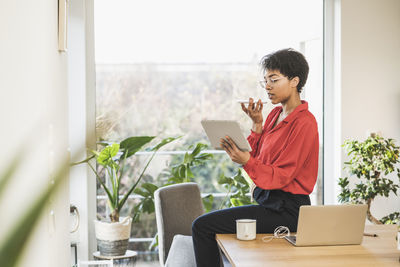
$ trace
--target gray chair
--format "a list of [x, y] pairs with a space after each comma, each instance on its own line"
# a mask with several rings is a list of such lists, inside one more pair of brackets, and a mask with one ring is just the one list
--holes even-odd
[[156, 218], [158, 234], [158, 239], [159, 259], [161, 266], [171, 267], [180, 266], [190, 267], [191, 266], [196, 266], [194, 255], [193, 245], [191, 235], [191, 229], [192, 223], [196, 218], [204, 213], [204, 210], [199, 188], [196, 183], [183, 183], [160, 188], [154, 192]]

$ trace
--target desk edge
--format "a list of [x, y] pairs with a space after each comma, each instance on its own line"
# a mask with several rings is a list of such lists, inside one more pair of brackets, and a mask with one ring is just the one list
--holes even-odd
[[236, 267], [236, 266], [230, 256], [225, 249], [223, 245], [218, 238], [218, 233], [216, 236], [216, 240], [218, 244], [219, 248], [221, 248], [227, 258], [232, 266], [232, 267]]

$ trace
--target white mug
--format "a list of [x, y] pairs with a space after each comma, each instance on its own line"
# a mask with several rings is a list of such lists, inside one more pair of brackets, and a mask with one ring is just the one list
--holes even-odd
[[236, 221], [236, 229], [237, 239], [242, 240], [252, 240], [256, 239], [256, 220], [252, 219], [239, 219], [237, 220]]

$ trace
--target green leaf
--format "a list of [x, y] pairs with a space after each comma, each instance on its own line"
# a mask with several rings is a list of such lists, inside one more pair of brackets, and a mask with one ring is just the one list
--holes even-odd
[[234, 180], [236, 181], [238, 186], [249, 186], [246, 180], [242, 175], [240, 169], [239, 170], [235, 176], [234, 175]]
[[210, 194], [202, 198], [203, 205], [206, 211], [206, 212], [210, 212], [212, 210], [212, 206], [213, 204], [214, 198], [212, 194]]
[[207, 148], [207, 145], [201, 143], [197, 143], [196, 147], [195, 148], [192, 152], [191, 155], [192, 153], [193, 157], [195, 157], [203, 150]]
[[156, 137], [154, 136], [133, 136], [135, 137], [130, 137], [125, 139], [120, 143], [120, 147], [123, 152], [123, 153], [120, 158], [121, 159], [125, 157], [128, 158], [133, 155], [138, 151], [145, 145], [150, 142]]
[[243, 196], [238, 196], [240, 197], [232, 198], [231, 197], [231, 202], [233, 206], [238, 207], [236, 206], [250, 205], [251, 203], [251, 201], [249, 197]]
[[153, 147], [152, 146], [151, 151], [156, 151], [160, 149], [162, 147], [182, 137], [183, 136], [180, 136], [176, 137], [171, 137], [163, 139], [162, 141]]
[[400, 222], [400, 212], [396, 212], [392, 213], [386, 216], [379, 220], [383, 223], [386, 224], [396, 224]]
[[186, 170], [185, 177], [188, 179], [186, 180], [190, 180], [190, 178], [194, 178], [194, 176], [189, 166], [186, 166]]
[[111, 143], [112, 142], [101, 141], [96, 143], [97, 144], [105, 147], [106, 146], [110, 145]]
[[244, 169], [240, 168], [239, 167], [239, 171], [242, 176], [243, 176], [246, 181], [246, 182], [248, 185], [249, 186], [254, 183], [250, 177]]
[[148, 248], [151, 252], [152, 251], [158, 248], [158, 233], [156, 233], [155, 236], [154, 236], [152, 241]]
[[176, 184], [183, 183], [184, 177], [174, 176], [173, 176], [169, 178], [168, 181], [171, 184]]
[[143, 202], [142, 208], [141, 212], [144, 212], [150, 214], [154, 212], [155, 211], [155, 207], [154, 204], [153, 199], [150, 198], [146, 198]]
[[11, 162], [6, 168], [4, 172], [0, 175], [0, 196], [4, 190], [5, 190], [6, 186], [11, 179], [13, 175], [16, 171], [19, 166], [22, 159], [22, 154], [19, 154], [15, 156]]
[[203, 161], [211, 159], [215, 156], [214, 155], [210, 153], [201, 153], [200, 155], [195, 157], [195, 161]]
[[143, 176], [143, 175], [147, 169], [147, 168], [154, 157], [159, 148], [177, 139], [178, 138], [164, 138], [157, 146], [156, 144], [157, 149], [153, 149], [153, 153], [152, 155], [145, 166], [137, 180], [129, 189], [128, 191], [119, 202], [118, 205], [118, 209], [121, 210], [122, 208], [129, 196], [135, 189], [141, 180]]
[[185, 177], [186, 171], [186, 167], [185, 165], [181, 165], [180, 167], [179, 165], [179, 176], [185, 178], [186, 176]]
[[140, 217], [142, 213], [147, 213], [149, 214], [154, 213], [155, 210], [154, 205], [154, 195], [149, 193], [147, 190], [141, 190], [138, 188], [137, 188], [133, 191], [138, 192], [138, 191], [145, 192], [146, 192], [144, 198], [142, 198], [140, 202], [134, 207], [132, 213], [131, 211], [131, 216], [134, 218], [135, 222], [139, 221]]
[[132, 213], [131, 211], [131, 215], [133, 222], [138, 222], [140, 219], [140, 217], [142, 209], [142, 202], [139, 203], [139, 204], [134, 207]]
[[186, 152], [185, 154], [183, 163], [186, 164], [191, 163], [193, 160], [193, 156], [190, 154]]
[[230, 198], [230, 200], [231, 204], [235, 207], [241, 206], [242, 204], [240, 200], [241, 199], [235, 198]]
[[113, 196], [110, 191], [105, 184], [101, 179], [99, 175], [90, 163], [88, 161], [88, 166], [90, 167], [94, 174], [95, 174], [96, 178], [101, 185], [105, 191], [108, 197], [109, 200], [109, 204], [110, 202], [112, 206], [110, 207], [113, 209], [116, 207], [114, 206], [115, 200]]
[[143, 183], [141, 186], [141, 188], [143, 188], [149, 193], [147, 194], [153, 195], [154, 193], [158, 188], [157, 186], [151, 183]]
[[120, 145], [118, 144], [113, 144], [111, 145], [106, 147], [101, 151], [97, 157], [97, 161], [100, 165], [104, 166], [108, 166], [112, 167], [114, 165], [113, 156], [114, 158], [117, 154], [120, 148]]
[[83, 163], [87, 163], [94, 158], [95, 158], [96, 154], [98, 156], [99, 154], [97, 151], [95, 155], [92, 150], [93, 155], [92, 155], [84, 160], [78, 162], [72, 163], [71, 162], [71, 166], [73, 166], [78, 165]]
[[135, 188], [133, 192], [134, 193], [141, 196], [145, 197], [149, 196], [149, 192], [147, 190], [143, 190], [143, 189], [139, 187], [140, 188]]
[[233, 185], [234, 184], [234, 180], [232, 179], [233, 178], [227, 177], [223, 174], [221, 174], [218, 180], [218, 183], [222, 185], [225, 184], [229, 185]]

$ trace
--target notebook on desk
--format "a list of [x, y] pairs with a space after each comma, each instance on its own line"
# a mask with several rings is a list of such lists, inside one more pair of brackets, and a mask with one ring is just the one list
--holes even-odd
[[301, 206], [300, 209], [296, 236], [286, 236], [285, 239], [296, 246], [309, 246], [332, 245], [352, 245], [361, 244], [363, 237], [367, 209], [367, 205], [360, 205], [335, 205], [313, 206]]

